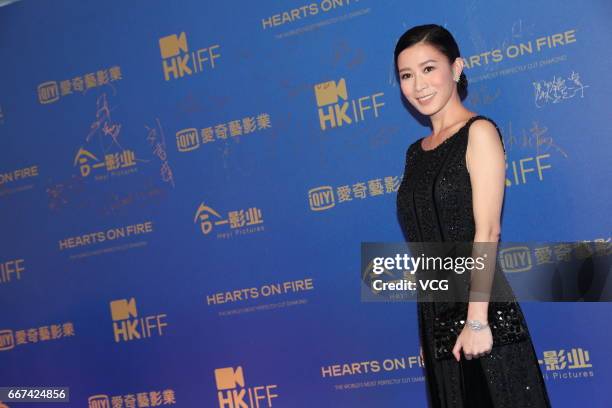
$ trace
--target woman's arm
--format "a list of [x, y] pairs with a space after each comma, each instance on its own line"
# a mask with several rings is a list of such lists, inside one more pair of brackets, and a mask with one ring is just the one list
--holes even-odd
[[496, 128], [489, 120], [477, 120], [470, 126], [466, 156], [466, 166], [470, 175], [472, 190], [473, 213], [475, 222], [475, 229], [473, 257], [481, 256], [486, 253], [485, 268], [481, 271], [473, 270], [470, 289], [470, 298], [467, 318], [486, 322], [488, 318], [487, 312], [493, 277], [495, 271], [497, 252], [497, 245], [500, 235], [500, 221], [503, 202], [505, 182], [505, 160], [503, 144]]
[[[488, 308], [493, 277], [495, 270], [497, 250], [497, 244], [500, 234], [500, 219], [504, 193], [505, 173], [505, 162], [503, 145], [496, 128], [489, 120], [474, 120], [469, 130], [466, 157], [466, 164], [470, 177], [472, 189], [473, 212], [475, 223], [475, 233], [472, 251], [472, 257], [478, 257], [487, 254], [485, 258], [485, 268], [481, 270], [472, 268], [467, 318], [471, 320], [478, 320], [483, 323], [488, 322]], [[493, 344], [492, 330], [488, 326], [481, 330], [461, 330], [452, 352], [458, 362], [461, 358], [460, 354], [462, 349], [466, 359], [478, 358], [490, 352]]]

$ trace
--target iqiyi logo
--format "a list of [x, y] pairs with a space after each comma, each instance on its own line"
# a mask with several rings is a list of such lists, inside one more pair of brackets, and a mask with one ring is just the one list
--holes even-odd
[[199, 49], [190, 53], [185, 32], [181, 32], [178, 36], [175, 34], [163, 37], [159, 40], [159, 44], [162, 60], [162, 66], [165, 80], [176, 79], [196, 73], [202, 72], [207, 65], [211, 68], [215, 68], [215, 60], [221, 56], [213, 51], [221, 46], [213, 45], [206, 48]]
[[271, 391], [277, 388], [277, 385], [266, 385], [250, 387], [246, 387], [244, 375], [242, 366], [236, 368], [230, 367], [220, 368], [215, 370], [215, 378], [217, 390], [219, 406], [221, 408], [265, 408], [273, 406], [272, 402], [273, 398], [279, 397]]
[[529, 247], [525, 246], [517, 246], [505, 248], [499, 251], [499, 258], [502, 269], [505, 273], [524, 272], [531, 270], [533, 266]]
[[347, 90], [345, 79], [341, 78], [338, 82], [333, 81], [329, 81], [315, 85], [314, 88], [318, 109], [318, 113], [321, 129], [326, 130], [328, 126], [334, 128], [359, 122], [364, 121], [368, 115], [373, 115], [376, 119], [379, 115], [379, 108], [385, 104], [377, 102], [377, 98], [383, 96], [385, 93], [377, 93], [370, 95], [361, 97], [357, 99], [349, 100]]
[[45, 104], [53, 102], [59, 100], [60, 94], [58, 85], [56, 81], [50, 81], [42, 83], [38, 87], [38, 99], [41, 104]]
[[334, 192], [331, 186], [321, 186], [316, 188], [310, 189], [308, 192], [309, 203], [311, 210], [316, 211], [322, 211], [334, 207], [335, 203]]
[[4, 329], [6, 330], [0, 330], [0, 351], [3, 351], [13, 349], [15, 346], [15, 342], [14, 338], [13, 331], [9, 329]]
[[108, 396], [103, 394], [98, 394], [100, 395], [95, 395], [88, 398], [88, 408], [111, 408], [111, 405]]
[[163, 321], [166, 317], [166, 314], [159, 314], [138, 318], [137, 306], [135, 298], [130, 298], [130, 300], [122, 299], [110, 302], [111, 313], [112, 317], [115, 342], [136, 340], [151, 337], [154, 335], [163, 335], [163, 327], [168, 325]]

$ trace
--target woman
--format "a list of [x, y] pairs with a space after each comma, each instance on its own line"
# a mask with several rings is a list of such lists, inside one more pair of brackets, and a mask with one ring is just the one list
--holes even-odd
[[[464, 108], [460, 96], [466, 93], [467, 80], [463, 71], [464, 65], [454, 38], [446, 29], [438, 25], [415, 26], [401, 36], [395, 48], [395, 63], [402, 94], [419, 113], [429, 117], [433, 132], [410, 145], [407, 151], [404, 177], [398, 191], [397, 202], [399, 220], [409, 242], [466, 242], [474, 244], [495, 243], [495, 250], [500, 234], [500, 221], [505, 185], [505, 152], [501, 135], [494, 121]], [[550, 407], [550, 402], [524, 316], [505, 277], [496, 272], [486, 285], [472, 277], [467, 284], [469, 295], [456, 302], [423, 302], [421, 297], [417, 305], [421, 354], [424, 360], [429, 400], [432, 407]], [[487, 297], [472, 297], [476, 283], [481, 286], [478, 290]]]

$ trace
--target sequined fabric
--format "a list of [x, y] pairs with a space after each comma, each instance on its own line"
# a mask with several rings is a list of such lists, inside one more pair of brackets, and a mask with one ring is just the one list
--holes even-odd
[[[457, 315], [457, 308], [467, 311], [467, 296], [465, 303], [416, 302], [420, 341], [422, 345], [430, 406], [437, 408], [476, 408], [480, 407], [511, 408], [531, 408], [550, 407], [549, 399], [525, 318], [518, 302], [495, 302], [493, 296], [489, 305], [489, 324], [506, 325], [503, 319], [518, 320], [525, 332], [523, 340], [502, 339], [492, 331], [494, 343], [491, 353], [484, 357], [468, 360], [461, 356], [461, 360], [436, 358], [436, 345], [440, 346], [443, 342], [434, 340], [434, 322], [448, 315]], [[407, 148], [404, 176], [397, 195], [397, 207], [400, 224], [407, 240], [412, 242], [473, 241], [475, 232], [470, 178], [465, 163], [465, 156], [470, 125], [478, 119], [488, 120], [497, 127], [494, 121], [482, 115], [477, 115], [468, 120], [462, 128], [431, 151], [422, 149], [420, 139]], [[493, 281], [493, 292], [503, 293], [506, 299], [512, 289], [503, 274]]]
[[[497, 302], [492, 304], [489, 313], [488, 319], [495, 345], [497, 346], [521, 342], [528, 339], [527, 330], [524, 320], [515, 302]], [[445, 308], [444, 312], [437, 312], [433, 322], [434, 357], [439, 360], [454, 358], [452, 354], [452, 350], [457, 339], [466, 321], [467, 311], [467, 302], [450, 307]]]

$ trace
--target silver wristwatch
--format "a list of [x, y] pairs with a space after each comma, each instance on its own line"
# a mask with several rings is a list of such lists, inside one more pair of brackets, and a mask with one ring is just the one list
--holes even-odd
[[471, 329], [477, 331], [481, 330], [487, 327], [488, 327], [488, 323], [483, 323], [477, 320], [467, 320], [466, 325], [467, 326]]

